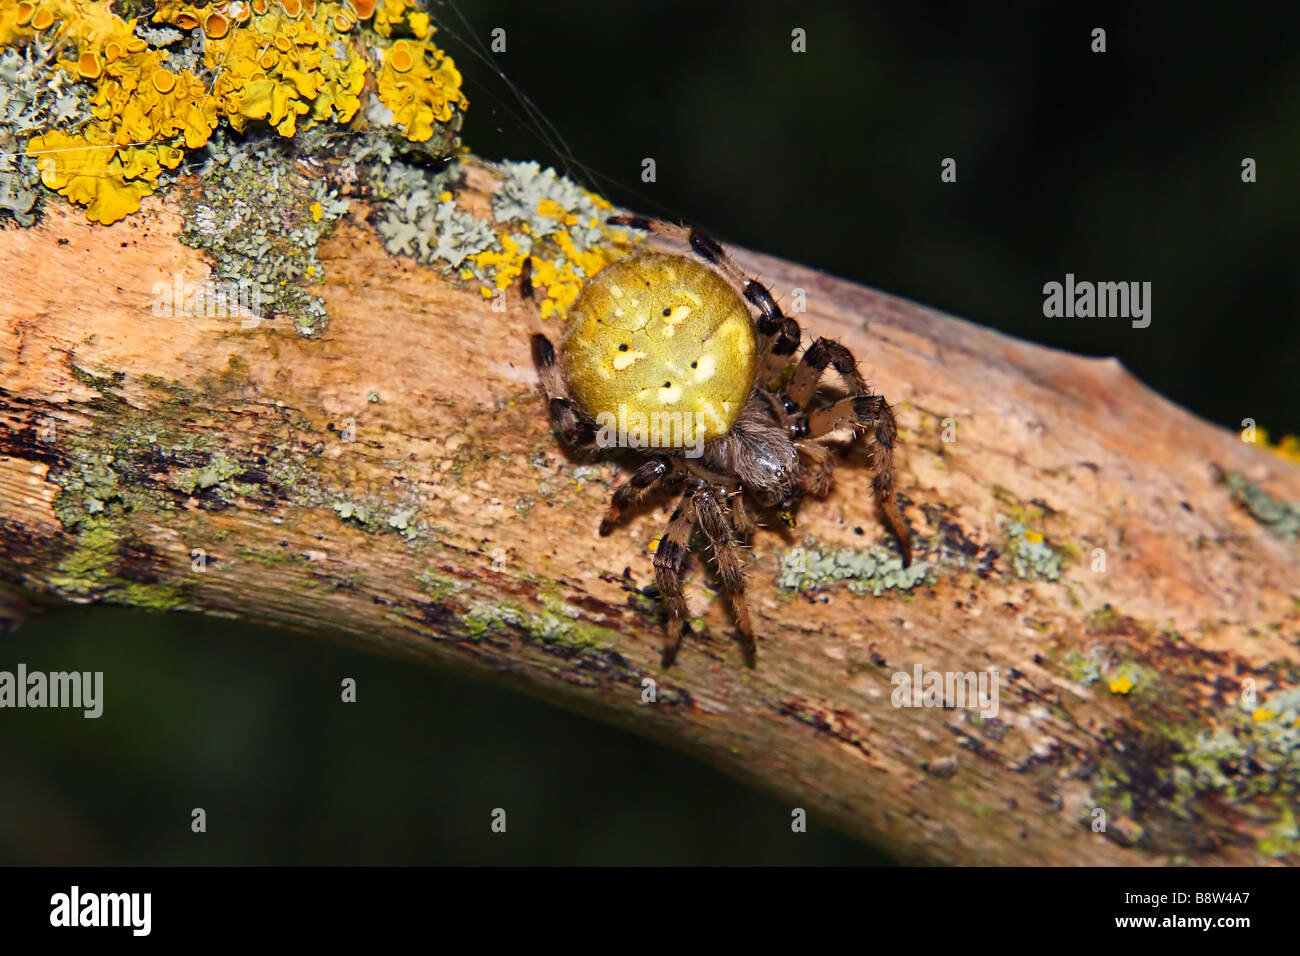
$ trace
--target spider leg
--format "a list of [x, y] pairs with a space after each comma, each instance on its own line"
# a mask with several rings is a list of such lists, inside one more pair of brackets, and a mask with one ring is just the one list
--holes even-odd
[[882, 396], [868, 394], [849, 397], [800, 417], [795, 424], [796, 435], [803, 438], [816, 438], [845, 426], [851, 426], [856, 434], [862, 434], [874, 424], [873, 439], [867, 450], [868, 463], [873, 473], [873, 491], [902, 549], [904, 566], [910, 565], [912, 558], [911, 539], [895, 499], [893, 449], [897, 433], [897, 424], [891, 408]]
[[[531, 352], [543, 392], [548, 401], [548, 411], [553, 426], [567, 447], [574, 451], [590, 450], [596, 444], [596, 423], [569, 398], [551, 341], [540, 332], [531, 336]], [[536, 302], [532, 280], [532, 257], [525, 257], [521, 270], [520, 284], [522, 296], [535, 306]]]
[[595, 423], [578, 408], [567, 396], [553, 346], [549, 339], [541, 333], [535, 333], [531, 340], [532, 352], [542, 389], [549, 402], [549, 413], [553, 425], [567, 446], [576, 451], [588, 449], [595, 445], [596, 435]]
[[764, 348], [760, 342], [759, 352], [760, 366], [757, 378], [758, 383], [770, 391], [775, 391], [781, 388], [787, 377], [787, 370], [800, 343], [801, 333], [800, 327], [794, 319], [786, 317], [782, 326], [772, 338], [769, 347]]
[[[531, 337], [531, 351], [543, 393], [548, 400], [549, 412], [552, 424], [568, 447], [575, 451], [588, 449], [595, 444], [596, 432], [595, 423], [569, 399], [557, 361], [554, 346], [544, 334], [536, 333]], [[520, 280], [522, 296], [535, 304], [534, 289], [531, 279], [531, 257], [526, 257], [521, 272]]]
[[682, 496], [656, 549], [653, 558], [656, 584], [667, 607], [668, 613], [662, 657], [662, 666], [666, 668], [673, 664], [680, 646], [683, 627], [688, 615], [682, 584], [682, 574], [688, 554], [690, 534], [695, 522], [694, 510], [691, 504], [690, 491]]
[[721, 270], [742, 293], [744, 297], [759, 313], [756, 323], [758, 354], [763, 370], [758, 381], [765, 382], [782, 369], [799, 345], [801, 332], [798, 322], [784, 315], [765, 285], [744, 273], [728, 255], [720, 242], [704, 231], [637, 216], [618, 216], [607, 219], [609, 223], [641, 229], [687, 245], [702, 259]]
[[643, 464], [624, 482], [613, 493], [607, 513], [602, 520], [599, 531], [602, 536], [609, 535], [626, 511], [637, 504], [644, 496], [675, 474], [678, 469], [668, 458], [653, 458]]
[[794, 371], [786, 391], [789, 398], [799, 406], [805, 406], [813, 394], [826, 368], [831, 365], [842, 378], [851, 395], [868, 395], [870, 391], [858, 368], [857, 362], [850, 350], [840, 343], [826, 338], [818, 338], [804, 353]]
[[744, 569], [739, 548], [728, 520], [725, 506], [714, 489], [706, 486], [696, 492], [692, 500], [698, 525], [711, 546], [714, 562], [723, 591], [728, 599], [741, 636], [741, 646], [746, 666], [756, 667], [755, 636], [748, 606], [744, 594]]
[[744, 494], [736, 494], [731, 499], [732, 523], [741, 539], [749, 540], [758, 528], [757, 518], [750, 512], [749, 507], [746, 503]]
[[834, 466], [832, 452], [827, 446], [811, 441], [796, 441], [796, 447], [799, 453], [809, 460], [807, 466], [800, 470], [799, 484], [805, 493], [820, 498], [825, 497], [831, 486]]
[[535, 298], [534, 287], [532, 283], [532, 256], [525, 256], [524, 260], [521, 267], [520, 278], [520, 282], [521, 292], [524, 297], [535, 304]]

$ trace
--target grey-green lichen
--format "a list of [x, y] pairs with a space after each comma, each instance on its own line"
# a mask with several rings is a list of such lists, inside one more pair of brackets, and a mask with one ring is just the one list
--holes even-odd
[[[168, 560], [143, 543], [130, 540], [130, 527], [140, 521], [138, 514], [165, 516], [169, 524], [185, 523], [188, 516], [204, 528], [185, 544], [205, 548], [225, 535], [207, 527], [201, 512], [223, 510], [241, 501], [270, 507], [281, 502], [304, 508], [333, 508], [340, 518], [375, 533], [399, 534], [410, 541], [433, 541], [443, 530], [420, 521], [411, 489], [390, 483], [357, 497], [342, 496], [310, 462], [303, 463], [290, 436], [310, 431], [310, 424], [291, 413], [277, 420], [284, 431], [260, 453], [251, 457], [228, 445], [223, 428], [232, 423], [218, 413], [212, 428], [194, 433], [181, 425], [197, 397], [180, 387], [162, 393], [167, 397], [146, 411], [122, 401], [113, 393], [118, 381], [83, 370], [78, 378], [100, 391], [102, 401], [116, 403], [112, 416], [88, 432], [68, 431], [60, 441], [61, 463], [49, 471], [49, 480], [60, 488], [52, 507], [67, 533], [72, 548], [59, 562], [50, 584], [67, 598], [95, 597], [145, 607], [173, 607], [182, 599], [176, 586], [160, 582]], [[245, 551], [240, 558], [266, 563], [303, 559], [301, 555], [273, 551], [254, 554]]]
[[527, 611], [509, 603], [497, 600], [474, 602], [461, 619], [472, 639], [481, 640], [494, 630], [510, 628], [522, 631], [532, 638], [547, 644], [560, 643], [576, 649], [609, 646], [617, 642], [618, 635], [609, 629], [582, 622], [579, 611], [543, 594], [541, 601], [544, 609], [539, 612]]
[[446, 600], [468, 589], [469, 585], [459, 579], [452, 576], [439, 573], [430, 568], [415, 575], [415, 579], [421, 586], [424, 592], [428, 594], [436, 600]]
[[390, 110], [372, 96], [364, 114], [367, 125], [353, 136], [347, 152], [375, 207], [375, 228], [391, 255], [408, 255], [427, 265], [439, 262], [451, 268], [459, 267], [466, 257], [490, 247], [495, 240], [491, 227], [457, 205], [450, 188], [462, 174], [458, 163], [450, 161], [456, 150], [454, 138], [440, 138], [419, 145], [401, 140]]
[[[567, 229], [578, 251], [588, 251], [605, 241], [605, 234], [599, 226], [609, 208], [600, 206], [593, 195], [550, 168], [543, 169], [537, 162], [503, 161], [498, 168], [504, 175], [503, 182], [492, 198], [493, 215], [498, 222], [528, 226], [527, 235], [540, 240]], [[563, 210], [564, 217], [544, 214], [546, 209]]]
[[31, 136], [55, 130], [70, 133], [77, 131], [91, 118], [87, 101], [87, 89], [55, 65], [53, 52], [38, 37], [22, 49], [10, 47], [0, 52], [0, 222], [15, 221], [26, 228], [36, 223], [40, 213], [41, 180], [36, 158], [25, 155]]
[[461, 205], [456, 194], [461, 174], [458, 165], [411, 163], [379, 142], [352, 152], [378, 205], [375, 226], [389, 253], [409, 255], [426, 264], [439, 265], [462, 281], [476, 281], [485, 296], [497, 295], [519, 280], [526, 262], [531, 266], [534, 286], [545, 291], [540, 306], [543, 319], [567, 308], [589, 276], [632, 250], [635, 240], [625, 227], [611, 227], [606, 220], [613, 208], [607, 201], [536, 163], [503, 162], [493, 167], [501, 182], [492, 197], [492, 223], [482, 221], [474, 211]]
[[395, 161], [379, 169], [383, 177], [384, 191], [393, 198], [384, 204], [376, 222], [376, 229], [390, 254], [406, 254], [425, 264], [440, 262], [451, 268], [458, 268], [467, 257], [491, 247], [497, 241], [491, 227], [458, 206], [451, 193], [442, 184], [455, 173], [454, 166], [440, 175], [431, 175], [419, 167]]
[[185, 200], [181, 241], [210, 253], [217, 279], [230, 284], [251, 283], [255, 311], [264, 316], [280, 312], [289, 317], [303, 336], [321, 332], [327, 319], [324, 303], [305, 288], [324, 279], [324, 269], [317, 255], [317, 248], [349, 206], [327, 179], [307, 176], [294, 164], [305, 145], [267, 133], [239, 137], [217, 132], [205, 147], [205, 162], [200, 174], [200, 188]]
[[110, 504], [116, 503], [130, 511], [148, 499], [146, 494], [132, 488], [131, 482], [121, 479], [114, 465], [114, 456], [108, 453], [90, 452], [80, 456], [71, 457], [66, 468], [54, 473], [54, 479], [61, 487], [63, 492], [54, 503], [55, 513], [65, 527], [73, 527], [87, 518], [104, 513]]
[[1101, 679], [1103, 666], [1108, 655], [1106, 648], [1100, 645], [1096, 645], [1085, 652], [1075, 649], [1070, 650], [1066, 655], [1063, 661], [1070, 679], [1078, 683], [1086, 685], [1094, 683]]
[[349, 521], [371, 532], [393, 531], [410, 541], [417, 538], [422, 530], [417, 518], [418, 514], [416, 507], [399, 505], [378, 497], [368, 496], [361, 500], [341, 499], [334, 502], [332, 507], [341, 520]]
[[1275, 498], [1248, 480], [1240, 472], [1233, 471], [1223, 474], [1222, 479], [1232, 499], [1241, 505], [1259, 523], [1274, 534], [1288, 541], [1300, 540], [1300, 505]]
[[136, 548], [143, 549], [143, 545], [133, 545], [127, 536], [121, 519], [105, 515], [82, 519], [76, 535], [73, 549], [61, 559], [47, 579], [49, 585], [67, 599], [96, 598], [148, 609], [169, 610], [182, 602], [181, 590], [173, 585], [150, 580], [153, 576], [146, 567], [133, 573], [141, 576], [128, 579], [125, 565]]
[[1042, 534], [1031, 530], [1018, 520], [1010, 519], [1005, 523], [1005, 531], [1008, 537], [1008, 550], [1016, 575], [1023, 579], [1030, 578], [1057, 581], [1061, 576], [1061, 555], [1047, 544]]
[[841, 585], [858, 594], [870, 593], [879, 598], [887, 590], [907, 591], [925, 581], [931, 565], [924, 561], [916, 561], [904, 569], [901, 557], [878, 544], [859, 549], [845, 548], [833, 549], [820, 547], [810, 539], [807, 547], [796, 547], [783, 552], [779, 559], [778, 585], [783, 588], [804, 592], [824, 590]]
[[[1187, 743], [1186, 761], [1200, 787], [1227, 793], [1236, 799], [1285, 791], [1294, 797], [1300, 792], [1300, 687], [1262, 697], [1257, 707], [1242, 705], [1225, 710], [1223, 725], [1214, 729], [1202, 729]], [[1253, 764], [1253, 772], [1243, 774], [1243, 764]]]
[[174, 477], [175, 485], [190, 494], [217, 486], [243, 471], [243, 466], [238, 462], [218, 453], [202, 466], [178, 471]]
[[1275, 856], [1300, 852], [1300, 845], [1294, 838], [1294, 821], [1285, 810], [1300, 798], [1300, 688], [1289, 688], [1263, 697], [1258, 703], [1243, 701], [1215, 712], [1209, 724], [1192, 724], [1169, 710], [1172, 698], [1159, 675], [1149, 671], [1145, 677], [1149, 692], [1129, 697], [1139, 709], [1139, 717], [1102, 732], [1108, 744], [1103, 760], [1089, 772], [1094, 805], [1122, 812], [1146, 824], [1141, 842], [1153, 849], [1184, 847], [1206, 836], [1205, 814], [1213, 805], [1230, 804], [1236, 813], [1267, 821], [1269, 836], [1260, 842], [1260, 851]]

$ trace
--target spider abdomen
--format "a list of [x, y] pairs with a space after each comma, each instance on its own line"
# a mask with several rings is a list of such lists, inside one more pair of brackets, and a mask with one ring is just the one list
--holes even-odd
[[693, 447], [727, 433], [737, 421], [753, 388], [756, 372], [756, 341], [751, 314], [739, 294], [714, 270], [685, 257], [650, 252], [615, 262], [589, 280], [572, 306], [559, 351], [560, 366], [573, 401], [595, 421], [627, 421], [631, 416], [674, 416], [674, 427], [660, 432], [663, 447]]

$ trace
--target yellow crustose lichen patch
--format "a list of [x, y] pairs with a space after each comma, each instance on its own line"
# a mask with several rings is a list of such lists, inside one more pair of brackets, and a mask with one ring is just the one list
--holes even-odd
[[684, 257], [654, 253], [633, 256], [608, 266], [588, 282], [569, 311], [567, 326], [560, 345], [560, 361], [574, 401], [593, 417], [682, 413], [681, 446], [710, 440], [727, 432], [734, 424], [752, 391], [756, 370], [756, 342], [751, 315], [736, 291], [711, 269]]

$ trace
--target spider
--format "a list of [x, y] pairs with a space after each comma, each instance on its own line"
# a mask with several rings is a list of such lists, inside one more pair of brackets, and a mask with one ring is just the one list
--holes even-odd
[[[553, 426], [566, 446], [577, 453], [620, 446], [636, 449], [643, 461], [614, 492], [599, 532], [607, 536], [625, 514], [654, 490], [676, 489], [681, 495], [653, 554], [655, 581], [667, 611], [662, 665], [669, 668], [677, 656], [688, 614], [681, 580], [696, 527], [712, 553], [717, 577], [737, 625], [745, 664], [756, 665], [755, 633], [745, 595], [745, 575], [739, 545], [750, 540], [764, 511], [775, 512], [786, 524], [802, 496], [824, 497], [830, 488], [834, 462], [831, 449], [816, 440], [846, 427], [857, 437], [872, 433], [867, 453], [875, 496], [901, 546], [905, 566], [913, 560], [910, 539], [894, 496], [893, 449], [897, 433], [895, 417], [884, 398], [871, 392], [850, 350], [836, 341], [819, 337], [795, 360], [801, 337], [800, 325], [782, 312], [766, 287], [740, 270], [716, 239], [701, 231], [637, 216], [616, 216], [608, 222], [647, 231], [693, 250], [695, 257], [644, 251], [614, 262], [589, 279], [570, 308], [558, 351], [543, 333], [531, 336], [532, 353]], [[821, 399], [817, 387], [826, 368], [833, 366], [850, 394], [837, 400]], [[521, 281], [526, 299], [533, 300], [530, 262]]]

